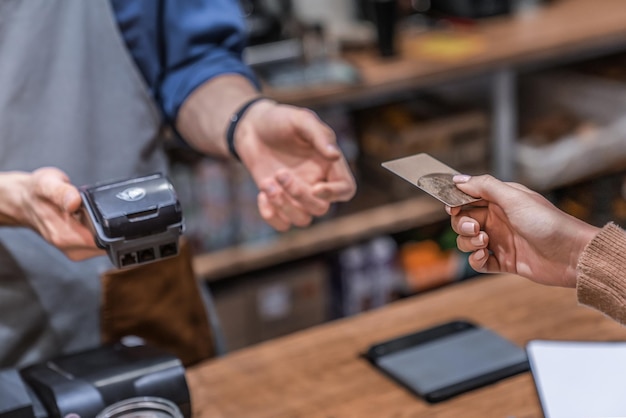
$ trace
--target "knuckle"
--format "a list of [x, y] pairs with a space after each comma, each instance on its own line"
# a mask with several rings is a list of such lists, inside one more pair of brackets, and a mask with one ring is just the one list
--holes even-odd
[[281, 220], [278, 215], [271, 215], [266, 213], [262, 213], [261, 215], [264, 221], [273, 228], [278, 231], [283, 232], [287, 231], [289, 228], [289, 224]]
[[356, 186], [354, 183], [350, 183], [341, 191], [340, 192], [337, 200], [344, 201], [348, 201], [352, 199], [356, 194]]
[[54, 246], [60, 249], [63, 249], [66, 244], [66, 243], [62, 236], [58, 232], [54, 231], [48, 231], [47, 236], [47, 240]]
[[292, 198], [296, 200], [301, 200], [304, 196], [305, 198], [305, 193], [303, 189], [302, 188], [297, 186], [294, 182], [291, 183], [284, 186], [287, 187], [288, 191]]
[[484, 266], [482, 263], [479, 263], [471, 259], [470, 258], [469, 263], [473, 270], [477, 271], [478, 272], [483, 272], [485, 271]]
[[276, 219], [276, 215], [266, 210], [260, 211], [260, 213], [263, 220], [269, 224], [273, 226], [274, 226], [275, 221], [274, 220]]
[[65, 173], [59, 169], [55, 167], [46, 166], [34, 170], [32, 173], [33, 178], [38, 182], [48, 179], [52, 177], [54, 178], [65, 179], [66, 177]]
[[68, 258], [72, 261], [78, 261], [82, 260], [82, 256], [81, 258], [78, 254], [71, 252], [67, 253], [65, 253], [67, 257]]
[[285, 203], [285, 196], [283, 191], [279, 189], [277, 189], [272, 192], [272, 193], [268, 195], [269, 200], [272, 205], [279, 207], [283, 206]]
[[460, 236], [457, 236], [456, 240], [456, 244], [458, 249], [463, 252], [468, 252], [468, 251], [465, 247], [465, 245], [464, 238]]
[[335, 143], [336, 143], [336, 139], [337, 140], [335, 131], [329, 126], [323, 122], [322, 127], [322, 134], [327, 138], [331, 140]]
[[304, 216], [294, 221], [294, 225], [298, 226], [299, 227], [306, 227], [310, 225], [312, 221], [312, 217], [310, 216]]
[[291, 226], [289, 223], [278, 221], [279, 222], [275, 222], [272, 226], [278, 231], [281, 232], [285, 232], [289, 230]]
[[352, 187], [350, 187], [343, 190], [339, 191], [334, 194], [334, 199], [333, 197], [329, 198], [334, 201], [337, 201], [346, 202], [352, 199], [356, 194], [356, 188]]
[[485, 174], [480, 176], [479, 177], [479, 181], [480, 179], [483, 183], [490, 184], [498, 180], [493, 176], [489, 174]]
[[314, 215], [317, 216], [321, 216], [325, 214], [329, 211], [330, 207], [330, 204], [327, 202], [323, 202], [325, 203], [321, 203], [316, 209]]
[[37, 177], [37, 178], [45, 176], [52, 174], [58, 174], [59, 170], [53, 167], [48, 166], [44, 166], [36, 169], [32, 172], [33, 176]]
[[307, 108], [300, 108], [302, 116], [303, 117], [311, 119], [319, 120], [319, 117], [317, 113], [313, 109]]

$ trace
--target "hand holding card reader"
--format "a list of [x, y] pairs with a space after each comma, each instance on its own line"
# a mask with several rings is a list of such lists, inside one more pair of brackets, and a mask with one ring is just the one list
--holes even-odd
[[179, 238], [183, 231], [183, 220], [181, 207], [174, 189], [172, 185], [162, 173], [156, 173], [147, 176], [85, 186], [79, 188], [83, 202], [85, 217], [91, 229], [98, 247], [106, 250], [111, 261], [116, 267], [121, 268], [142, 264], [177, 255]]

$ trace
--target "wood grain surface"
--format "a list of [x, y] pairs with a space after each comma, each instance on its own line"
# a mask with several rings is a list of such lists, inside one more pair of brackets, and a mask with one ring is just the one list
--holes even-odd
[[425, 34], [400, 36], [400, 53], [394, 58], [381, 58], [375, 50], [346, 54], [344, 58], [352, 64], [360, 73], [362, 81], [354, 86], [331, 85], [296, 88], [266, 88], [266, 94], [284, 102], [308, 106], [317, 106], [341, 102], [355, 102], [387, 94], [393, 94], [427, 85], [466, 77], [504, 67], [515, 68], [534, 63], [557, 63], [591, 52], [596, 52], [608, 49], [626, 49], [626, 3], [622, 0], [552, 0], [534, 12], [522, 13], [514, 17], [502, 17], [485, 19], [470, 33], [481, 40], [483, 45], [473, 53], [454, 59], [436, 59], [415, 51], [414, 46]]
[[417, 398], [372, 368], [360, 355], [372, 344], [453, 319], [466, 318], [492, 329], [522, 346], [533, 339], [584, 340], [626, 340], [626, 330], [600, 313], [577, 304], [575, 290], [541, 286], [516, 276], [496, 275], [476, 278], [394, 303], [378, 310], [333, 322], [242, 350], [194, 367], [188, 371], [194, 414], [197, 418], [222, 417], [280, 418], [295, 417], [318, 418], [365, 417], [542, 417], [531, 373], [522, 374], [435, 405], [430, 405]]

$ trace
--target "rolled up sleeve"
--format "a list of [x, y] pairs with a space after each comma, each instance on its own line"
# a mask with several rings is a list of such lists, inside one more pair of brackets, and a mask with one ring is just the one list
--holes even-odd
[[259, 89], [259, 84], [252, 70], [242, 62], [242, 54], [246, 41], [245, 21], [237, 0], [164, 0], [154, 1], [132, 0], [111, 0], [120, 29], [127, 46], [145, 80], [150, 91], [162, 110], [165, 118], [170, 122], [174, 122], [182, 104], [192, 91], [205, 82], [217, 76], [225, 74], [238, 74], [247, 78]]
[[174, 121], [183, 102], [195, 88], [214, 77], [225, 74], [239, 74], [249, 79], [258, 87], [258, 82], [250, 68], [242, 62], [242, 53], [246, 41], [245, 22], [237, 0], [165, 0], [163, 14], [163, 78], [160, 85], [159, 96], [164, 113], [169, 120]]

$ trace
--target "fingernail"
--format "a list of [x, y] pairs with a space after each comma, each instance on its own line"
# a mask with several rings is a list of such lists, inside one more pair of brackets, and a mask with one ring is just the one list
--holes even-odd
[[486, 253], [487, 252], [483, 249], [480, 249], [474, 253], [475, 255], [475, 259], [480, 260], [481, 260], [485, 257]]
[[460, 183], [464, 183], [468, 182], [471, 178], [471, 176], [462, 174], [458, 174], [453, 176], [453, 182], [458, 184]]
[[327, 151], [334, 153], [340, 152], [337, 146], [333, 144], [327, 144], [326, 147]]
[[452, 215], [451, 210], [452, 209], [448, 206], [445, 206], [445, 210], [448, 215]]
[[474, 245], [479, 246], [484, 244], [484, 235], [481, 233], [478, 234], [478, 235], [472, 238], [471, 238], [470, 242]]
[[461, 231], [466, 234], [474, 234], [475, 232], [475, 224], [471, 222], [464, 222], [461, 226]]

